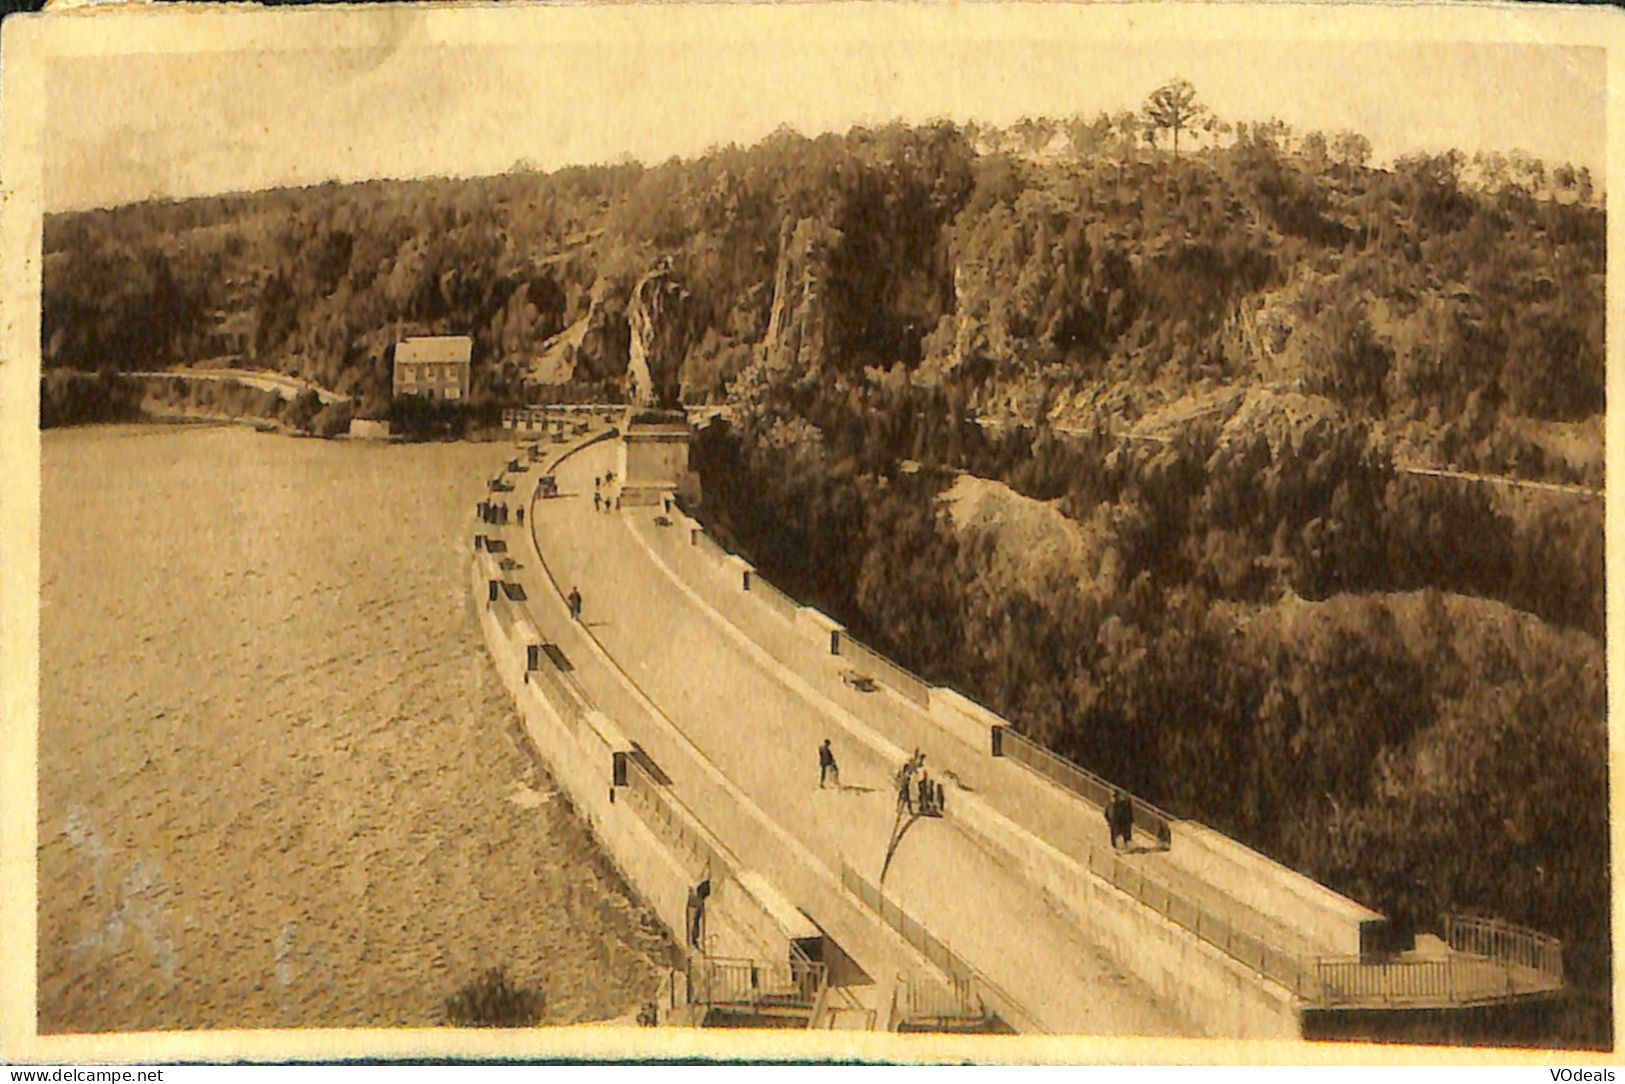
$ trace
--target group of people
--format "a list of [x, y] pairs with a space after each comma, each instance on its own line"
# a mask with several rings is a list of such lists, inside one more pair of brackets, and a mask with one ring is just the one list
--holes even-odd
[[621, 499], [618, 493], [612, 496], [604, 489], [613, 483], [615, 476], [612, 471], [602, 476], [594, 476], [594, 493], [593, 497], [595, 510], [604, 512], [619, 511], [621, 507]]
[[898, 774], [898, 807], [912, 815], [941, 817], [945, 809], [945, 790], [930, 777], [924, 766], [925, 755], [917, 748], [910, 759], [903, 765]]
[[[925, 755], [917, 749], [911, 757], [900, 769], [896, 778], [898, 790], [898, 809], [912, 815], [939, 817], [945, 812], [945, 789], [932, 778], [924, 767]], [[819, 789], [833, 785], [838, 790], [841, 786], [838, 766], [830, 740], [826, 737], [818, 748], [819, 776]]]
[[[506, 502], [494, 502], [487, 500], [481, 500], [478, 505], [478, 513], [484, 522], [495, 525], [506, 525], [509, 521], [510, 510]], [[523, 525], [524, 519], [524, 507], [520, 505], [513, 510], [518, 525]]]

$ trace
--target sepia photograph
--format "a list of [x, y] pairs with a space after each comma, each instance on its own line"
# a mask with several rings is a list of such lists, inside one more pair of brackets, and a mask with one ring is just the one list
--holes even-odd
[[505, 1057], [1086, 1061], [1105, 1048], [1144, 1061], [1295, 1060], [1606, 1056], [1615, 1048], [1605, 570], [1610, 16], [1564, 9], [834, 3], [43, 12], [4, 21], [5, 374], [5, 1031], [10, 1058], [342, 1057], [500, 1050]]

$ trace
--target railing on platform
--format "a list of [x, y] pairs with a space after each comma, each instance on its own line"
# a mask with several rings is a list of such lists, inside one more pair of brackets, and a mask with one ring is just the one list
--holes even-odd
[[1379, 1006], [1386, 1007], [1457, 1006], [1505, 1001], [1527, 995], [1556, 993], [1562, 980], [1512, 961], [1454, 953], [1447, 956], [1369, 960], [1353, 957], [1322, 957], [1314, 961], [1323, 993], [1319, 1003], [1328, 1006]]
[[1485, 917], [1458, 915], [1447, 915], [1445, 920], [1444, 939], [1451, 949], [1458, 952], [1527, 968], [1548, 979], [1561, 982], [1564, 974], [1561, 943], [1558, 939], [1536, 931]]
[[1426, 1001], [1443, 1003], [1454, 1000], [1455, 989], [1453, 960], [1446, 958], [1399, 961], [1369, 962], [1357, 957], [1326, 957], [1315, 960], [1317, 978], [1324, 991], [1323, 1000], [1330, 1004], [1374, 1003], [1389, 1004]]
[[981, 1019], [996, 1015], [983, 1000], [975, 982], [960, 976], [950, 976], [948, 984], [922, 981], [912, 976], [899, 975], [895, 989], [892, 1013], [894, 1024], [912, 1021], [951, 1021]]
[[769, 1007], [812, 1011], [821, 1003], [827, 984], [827, 969], [824, 964], [803, 959], [791, 959], [775, 964], [747, 958], [704, 955], [695, 960], [688, 980], [692, 999], [706, 1007], [729, 1006], [758, 1010]]
[[[871, 885], [843, 859], [840, 866], [842, 887], [875, 913], [948, 978], [954, 1004], [959, 1007], [974, 1004], [1001, 1017], [1005, 1023], [1024, 1031], [1039, 1032], [1044, 1030], [1032, 1015], [1008, 994], [955, 953], [905, 912], [876, 886]], [[956, 1011], [955, 1016], [966, 1015]]]

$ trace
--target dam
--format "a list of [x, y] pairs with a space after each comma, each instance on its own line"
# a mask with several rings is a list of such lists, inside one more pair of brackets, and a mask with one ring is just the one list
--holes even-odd
[[[1131, 797], [1135, 835], [1125, 846], [1111, 838], [1102, 809], [1117, 793], [1110, 783], [1036, 745], [1012, 722], [948, 688], [930, 685], [852, 637], [839, 621], [789, 597], [720, 545], [687, 513], [699, 496], [671, 423], [597, 407], [567, 415], [550, 438], [504, 446], [475, 511], [469, 576], [487, 646], [537, 748], [618, 869], [660, 916], [683, 955], [648, 1012], [659, 1024], [911, 1031], [927, 1030], [1283, 1039], [1456, 1037], [1548, 1005], [1563, 989], [1561, 945], [1547, 936], [1481, 916], [1448, 916], [1437, 933], [1409, 936], [1375, 912], [1205, 826]], [[942, 796], [939, 816], [898, 800], [899, 768], [919, 756]], [[818, 748], [828, 739], [839, 769], [836, 780], [823, 778]], [[487, 500], [525, 510], [493, 523]]]

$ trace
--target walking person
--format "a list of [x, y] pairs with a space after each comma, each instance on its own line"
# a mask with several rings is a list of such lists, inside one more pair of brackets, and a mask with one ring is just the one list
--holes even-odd
[[825, 738], [819, 748], [820, 789], [825, 789], [826, 780], [832, 781], [836, 789], [840, 788], [838, 767], [832, 751], [830, 740]]
[[922, 770], [917, 785], [917, 809], [922, 816], [931, 815], [931, 781], [927, 773]]
[[518, 525], [523, 526], [524, 520], [524, 508], [522, 505], [517, 507], [516, 512], [516, 520]]
[[567, 602], [570, 614], [573, 620], [580, 621], [582, 612], [582, 598], [578, 589], [573, 586], [567, 598]]
[[601, 510], [602, 503], [602, 499], [599, 493], [595, 491], [593, 497], [595, 510]]

